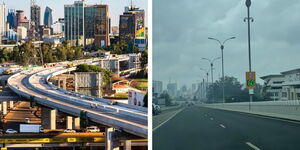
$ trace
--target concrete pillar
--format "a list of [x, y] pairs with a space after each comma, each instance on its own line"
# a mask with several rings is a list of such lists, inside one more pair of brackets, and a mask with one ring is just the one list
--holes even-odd
[[42, 121], [42, 125], [44, 129], [56, 129], [56, 109], [54, 109], [44, 108], [43, 106], [42, 111], [41, 117]]
[[67, 116], [66, 119], [66, 128], [69, 129], [73, 129], [73, 117], [69, 116]]
[[12, 109], [13, 109], [14, 105], [14, 101], [9, 101], [9, 108]]
[[3, 101], [2, 105], [2, 109], [3, 115], [6, 115], [7, 113], [7, 102], [5, 101]]
[[66, 82], [67, 84], [66, 79], [65, 77], [62, 81], [63, 83], [62, 88], [65, 89], [66, 89]]
[[105, 144], [106, 146], [106, 150], [120, 150], [119, 145], [119, 143], [113, 139], [114, 128], [106, 128], [106, 134], [105, 132], [106, 138]]
[[73, 123], [74, 127], [72, 128], [76, 129], [80, 129], [80, 117], [76, 117], [76, 119], [75, 117]]
[[124, 150], [131, 150], [131, 140], [126, 140], [124, 143]]

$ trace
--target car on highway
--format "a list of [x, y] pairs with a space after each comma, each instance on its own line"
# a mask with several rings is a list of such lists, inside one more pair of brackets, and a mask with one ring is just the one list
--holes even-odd
[[157, 114], [161, 113], [161, 111], [160, 106], [156, 105], [157, 104], [152, 104], [152, 111], [153, 115], [159, 115]]
[[76, 131], [71, 129], [65, 129], [64, 132], [67, 133], [76, 133]]
[[13, 134], [17, 133], [17, 131], [13, 129], [7, 129], [6, 132], [8, 134]]
[[96, 126], [90, 126], [86, 128], [86, 132], [100, 132], [100, 129]]
[[115, 101], [111, 100], [107, 103], [109, 103], [109, 105], [116, 105], [118, 103]]

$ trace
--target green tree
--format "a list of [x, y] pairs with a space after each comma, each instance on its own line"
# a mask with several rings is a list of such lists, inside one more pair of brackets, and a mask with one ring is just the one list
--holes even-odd
[[78, 46], [74, 47], [75, 52], [74, 57], [75, 61], [77, 59], [80, 59], [82, 56], [82, 48]]
[[143, 101], [144, 103], [143, 107], [148, 107], [148, 92], [144, 97]]
[[65, 61], [67, 58], [67, 52], [66, 48], [63, 44], [59, 44], [61, 45], [58, 45], [56, 49], [56, 53], [57, 59], [61, 61]]
[[17, 59], [17, 63], [18, 63], [22, 65], [27, 65], [36, 63], [36, 58], [37, 52], [34, 48], [34, 46], [32, 42], [27, 42], [23, 43], [20, 47], [19, 45], [19, 53], [20, 55], [18, 61]]
[[100, 66], [92, 65], [85, 64], [82, 64], [78, 65], [75, 71], [76, 72], [101, 72], [103, 77], [103, 83], [106, 84], [110, 83], [111, 77], [111, 72], [105, 69], [98, 67]]
[[3, 49], [0, 49], [0, 63], [2, 63], [6, 62], [10, 60], [10, 55], [9, 51], [5, 48], [1, 48]]
[[52, 45], [49, 43], [42, 43], [41, 48], [43, 56], [43, 59], [44, 63], [51, 63], [55, 61], [55, 59], [53, 55], [52, 50], [51, 51]]
[[144, 50], [142, 53], [140, 58], [141, 66], [144, 68], [147, 63], [148, 65], [148, 50]]

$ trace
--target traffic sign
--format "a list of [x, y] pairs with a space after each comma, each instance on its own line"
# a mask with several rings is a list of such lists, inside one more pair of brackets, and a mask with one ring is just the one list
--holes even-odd
[[246, 72], [246, 88], [251, 89], [255, 88], [256, 86], [256, 76], [255, 72]]

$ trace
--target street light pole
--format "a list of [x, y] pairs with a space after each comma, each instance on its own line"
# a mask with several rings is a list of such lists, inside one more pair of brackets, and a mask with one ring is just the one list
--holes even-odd
[[206, 78], [207, 78], [206, 82], [206, 86], [205, 90], [206, 100], [207, 98], [207, 91], [209, 83], [208, 84], [209, 80], [209, 71], [205, 69], [201, 68], [199, 69], [203, 71], [206, 73]]
[[[248, 27], [248, 45], [249, 61], [249, 72], [251, 72], [251, 52], [250, 37], [250, 21], [252, 22], [255, 20], [251, 17], [250, 16], [250, 12], [251, 0], [246, 0], [245, 5], [246, 3], [247, 11], [247, 18], [244, 19], [244, 23], [245, 22], [247, 21]], [[249, 89], [249, 94], [250, 98], [249, 105], [249, 110], [251, 110], [251, 102], [253, 101], [253, 97], [252, 92], [253, 94], [252, 90], [254, 89]]]
[[225, 83], [224, 70], [224, 54], [223, 56], [224, 44], [229, 40], [237, 38], [235, 37], [231, 37], [223, 41], [223, 43], [219, 42], [221, 41], [215, 38], [208, 37], [208, 39], [217, 41], [220, 45], [221, 50], [222, 62], [222, 95], [223, 105], [225, 102], [225, 91], [224, 87], [225, 89], [224, 81]]
[[[206, 60], [210, 62], [211, 70], [212, 86], [214, 81], [213, 78], [213, 64], [215, 60], [220, 59], [222, 58], [220, 57], [219, 57], [212, 59], [212, 60], [207, 58], [203, 58], [201, 59]], [[214, 94], [214, 91], [213, 92]], [[213, 97], [214, 97], [214, 96], [213, 95]]]

